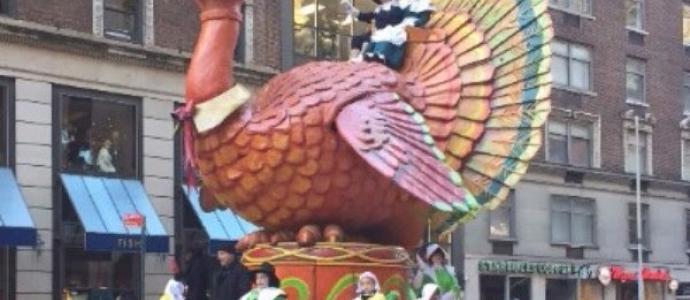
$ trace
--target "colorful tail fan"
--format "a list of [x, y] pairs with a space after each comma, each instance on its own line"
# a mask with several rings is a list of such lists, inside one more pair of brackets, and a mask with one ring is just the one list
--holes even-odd
[[[552, 24], [547, 12], [548, 0], [433, 0], [437, 11], [427, 25], [427, 29], [444, 32], [445, 37], [441, 43], [411, 44], [408, 53], [406, 63], [401, 72], [423, 91], [413, 95], [413, 104], [425, 117], [440, 148], [445, 150], [448, 164], [461, 173], [464, 184], [483, 206], [493, 209], [503, 201], [527, 170], [528, 164], [541, 145], [542, 129], [550, 111], [550, 43], [553, 36]], [[451, 216], [440, 214], [433, 217], [432, 226], [440, 232], [447, 232], [466, 216], [462, 215]]]

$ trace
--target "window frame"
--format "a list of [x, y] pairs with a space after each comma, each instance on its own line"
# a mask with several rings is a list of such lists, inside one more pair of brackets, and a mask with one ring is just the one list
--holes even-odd
[[[142, 98], [131, 96], [101, 91], [83, 89], [66, 86], [60, 86], [54, 85], [53, 88], [53, 148], [53, 162], [55, 167], [56, 173], [65, 173], [103, 177], [141, 180], [143, 176], [143, 121]], [[88, 172], [61, 168], [62, 148], [60, 145], [61, 126], [63, 119], [63, 112], [64, 104], [63, 97], [74, 97], [89, 98], [93, 101], [98, 101], [132, 106], [135, 110], [134, 117], [134, 132], [136, 135], [131, 142], [134, 143], [134, 151], [133, 155], [135, 162], [135, 169], [133, 174], [122, 174], [118, 172], [113, 173], [95, 172]]]
[[633, 31], [640, 32], [646, 34], [646, 17], [645, 19], [646, 11], [646, 5], [645, 0], [629, 0], [634, 1], [639, 5], [637, 17], [635, 25], [629, 25], [628, 23], [627, 0], [624, 4], [625, 16], [625, 23], [626, 29]]
[[[654, 174], [653, 169], [653, 149], [653, 131], [641, 128], [645, 125], [640, 124], [640, 141], [644, 141], [645, 145], [645, 151], [640, 150], [640, 155], [644, 155], [645, 159], [641, 164], [643, 168], [643, 172], [640, 173], [644, 176], [651, 176]], [[623, 137], [624, 145], [623, 149], [624, 151], [624, 172], [630, 174], [635, 174], [636, 171], [633, 166], [629, 167], [628, 164], [628, 159], [633, 159], [628, 154], [628, 145], [636, 143], [635, 138], [635, 131], [634, 127], [624, 127], [624, 139]], [[646, 138], [642, 137], [646, 134]]]
[[686, 253], [689, 252], [690, 252], [690, 208], [686, 208], [685, 211], [685, 221], [686, 227], [685, 225], [686, 231]]
[[[593, 48], [588, 45], [561, 39], [554, 39], [553, 43], [561, 43], [565, 45], [567, 50], [567, 56], [565, 57], [554, 52], [553, 54], [554, 58], [563, 58], [567, 60], [566, 70], [567, 78], [567, 84], [562, 84], [554, 82], [554, 88], [569, 90], [577, 92], [589, 94], [594, 93], [593, 66]], [[588, 88], [585, 89], [573, 86], [571, 73], [573, 62], [587, 63], [588, 80], [587, 84]], [[574, 58], [572, 54], [574, 47], [579, 47], [587, 50], [589, 55], [589, 61], [585, 61], [581, 59]]]
[[[563, 164], [577, 167], [590, 168], [594, 168], [594, 153], [595, 149], [594, 140], [594, 129], [595, 125], [593, 122], [570, 119], [555, 119], [547, 121], [546, 129], [546, 139], [545, 160], [550, 163]], [[587, 165], [578, 165], [573, 163], [571, 153], [572, 155], [571, 147], [573, 143], [572, 126], [574, 125], [587, 127], [589, 134], [589, 161]], [[551, 145], [549, 141], [551, 136], [551, 124], [556, 123], [554, 122], [564, 124], [566, 129], [566, 162], [561, 162], [552, 160], [550, 155]]]
[[[563, 5], [553, 3], [553, 1], [549, 1], [549, 7], [556, 10], [562, 11], [566, 13], [588, 18], [593, 18], [593, 13], [592, 0], [564, 0], [569, 2], [567, 6], [561, 6]], [[585, 11], [579, 11], [570, 7], [572, 2], [573, 1], [578, 1], [584, 4], [582, 7], [586, 7], [588, 9]]]
[[686, 156], [690, 155], [690, 137], [685, 135], [681, 135], [681, 180], [686, 181], [690, 181], [690, 160]]
[[[597, 209], [596, 200], [593, 198], [589, 198], [567, 195], [551, 195], [550, 198], [549, 218], [550, 226], [550, 243], [554, 246], [566, 246], [570, 248], [596, 248], [598, 244], [597, 228], [598, 224], [597, 218]], [[575, 214], [582, 214], [584, 213], [574, 211], [575, 203], [579, 201], [589, 203], [591, 207], [591, 214], [587, 214], [592, 217], [591, 227], [591, 235], [592, 239], [591, 243], [585, 243], [579, 244], [573, 242], [573, 227], [572, 216]], [[568, 225], [569, 235], [569, 241], [556, 241], [554, 238], [554, 215], [556, 212], [563, 213], [568, 213], [569, 217]], [[568, 201], [569, 207], [567, 211], [561, 210], [557, 210], [555, 205], [557, 201], [562, 201], [564, 200]]]
[[[296, 51], [295, 32], [296, 24], [294, 18], [294, 0], [283, 1], [281, 8], [283, 31], [281, 40], [284, 47], [282, 55], [283, 61], [282, 66], [284, 70], [288, 69], [293, 66], [305, 63], [311, 61], [317, 61], [330, 59], [320, 56], [318, 46], [318, 38], [319, 34], [318, 17], [314, 17], [316, 24], [301, 27], [317, 30], [313, 33], [317, 38], [315, 46], [316, 56], [298, 54]], [[348, 34], [344, 34], [340, 31], [334, 32], [336, 41], [340, 38], [345, 37], [348, 43], [347, 45], [349, 50], [349, 42], [355, 34], [354, 24], [358, 21], [354, 20], [350, 26]], [[349, 56], [349, 52], [342, 54], [346, 57], [338, 57], [337, 60], [346, 60]], [[368, 2], [361, 0], [354, 0], [353, 6], [358, 6], [357, 1]], [[318, 5], [320, 1], [326, 0], [314, 0], [314, 5]], [[337, 14], [344, 16], [339, 9]]]
[[[641, 203], [641, 207], [642, 211], [641, 215], [642, 221], [642, 240], [643, 251], [651, 251], [651, 226], [650, 222], [651, 216], [651, 209], [649, 203]], [[631, 222], [636, 222], [636, 202], [628, 202], [627, 208], [628, 242], [630, 249], [637, 249], [637, 243], [632, 241], [631, 239], [632, 233], [628, 231], [630, 230]], [[631, 217], [630, 213], [631, 209], [635, 211], [635, 215]], [[636, 232], [633, 233], [636, 235]], [[636, 223], [635, 226], [636, 229]]]
[[[6, 150], [5, 164], [0, 163], [0, 167], [6, 167], [14, 170], [15, 162], [15, 157], [14, 153], [15, 147], [15, 108], [15, 79], [0, 76], [0, 85], [6, 92], [7, 96], [4, 111], [0, 111], [2, 115], [0, 122], [4, 122]], [[6, 278], [7, 289], [5, 294], [0, 293], [0, 299], [14, 299], [16, 295], [16, 276], [12, 275], [16, 273], [16, 266], [17, 260], [15, 247], [0, 247], [0, 255], [4, 255], [0, 260], [4, 260], [7, 264], [7, 270], [0, 269], [0, 273], [7, 271]], [[0, 102], [2, 97], [0, 94]]]
[[[682, 10], [682, 18], [684, 23], [685, 21], [685, 16], [683, 15], [684, 13], [685, 8], [687, 7], [690, 12], [690, 2], [689, 2], [686, 0], [682, 1], [681, 0]], [[683, 40], [682, 42], [685, 47], [690, 47], [690, 41], [687, 42]], [[682, 27], [685, 27], [685, 24], [682, 24]], [[690, 21], [690, 16], [688, 19], [689, 23]], [[681, 38], [683, 39], [686, 37], [684, 36]], [[684, 29], [681, 30], [684, 31]], [[689, 30], [690, 32], [690, 29]]]
[[[625, 102], [628, 104], [648, 107], [650, 105], [647, 100], [647, 78], [646, 74], [647, 68], [647, 60], [635, 57], [628, 56], [626, 57], [625, 72], [625, 84], [626, 88], [625, 95]], [[632, 99], [628, 94], [627, 87], [629, 74], [637, 75], [642, 77], [642, 99]], [[643, 69], [641, 73], [633, 71], [629, 71], [627, 66], [632, 62], [640, 63]]]
[[[489, 239], [491, 241], [496, 241], [500, 242], [502, 241], [513, 242], [517, 242], [517, 236], [515, 227], [516, 223], [516, 214], [517, 194], [515, 190], [510, 190], [508, 197], [500, 207], [489, 211], [488, 217]], [[494, 211], [501, 209], [508, 209], [507, 215], [508, 213], [509, 235], [506, 237], [498, 236], [491, 234], [491, 228], [494, 212]]]
[[6, 7], [6, 9], [0, 10], [0, 16], [11, 17], [15, 16], [16, 6], [15, 0], [0, 0], [0, 7]]
[[144, 28], [145, 7], [144, 9], [145, 1], [143, 0], [130, 0], [138, 2], [135, 5], [135, 10], [132, 14], [134, 17], [133, 31], [129, 38], [125, 38], [123, 34], [117, 33], [113, 34], [114, 31], [108, 29], [106, 19], [107, 11], [112, 10], [123, 14], [123, 11], [116, 8], [109, 7], [107, 3], [109, 0], [102, 0], [103, 32], [103, 37], [113, 40], [132, 43], [139, 44], [143, 43], [144, 37]]
[[15, 140], [15, 104], [16, 100], [15, 95], [15, 80], [10, 78], [0, 76], [0, 86], [7, 92], [7, 101], [5, 104], [4, 112], [0, 111], [3, 114], [0, 122], [5, 122], [4, 126], [5, 134], [5, 145], [0, 145], [6, 147], [5, 152], [6, 152], [5, 163], [0, 160], [0, 167], [8, 167], [13, 169], [15, 165], [15, 149], [16, 145]]
[[[683, 115], [688, 116], [690, 116], [690, 71], [684, 71], [683, 78], [682, 88], [683, 88], [682, 96], [683, 110]], [[686, 45], [689, 46], [690, 48], [690, 45]]]

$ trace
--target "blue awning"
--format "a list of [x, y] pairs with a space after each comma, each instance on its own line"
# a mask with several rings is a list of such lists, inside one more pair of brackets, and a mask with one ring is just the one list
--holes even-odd
[[243, 219], [230, 210], [215, 210], [211, 212], [206, 212], [201, 208], [198, 189], [190, 189], [184, 185], [183, 190], [187, 196], [186, 198], [194, 210], [200, 222], [204, 228], [209, 238], [209, 251], [214, 252], [223, 245], [236, 243], [238, 239], [249, 233], [257, 230], [256, 226]]
[[134, 180], [128, 180], [66, 174], [61, 174], [61, 180], [84, 228], [85, 234], [85, 250], [94, 251], [139, 251], [141, 239], [141, 228], [124, 226], [122, 218], [127, 214], [137, 213], [146, 217], [146, 252], [168, 252], [169, 246], [169, 238], [156, 212], [152, 206], [141, 182]]
[[0, 246], [35, 246], [37, 239], [37, 232], [14, 176], [11, 170], [6, 168], [0, 168], [0, 195], [2, 195], [0, 199]]

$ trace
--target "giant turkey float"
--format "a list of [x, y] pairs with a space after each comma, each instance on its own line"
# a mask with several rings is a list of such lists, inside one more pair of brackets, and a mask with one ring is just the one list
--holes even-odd
[[353, 299], [357, 275], [365, 270], [375, 272], [386, 292], [404, 299], [411, 250], [420, 245], [426, 233], [433, 238], [451, 233], [457, 225], [471, 220], [479, 210], [497, 208], [527, 170], [529, 162], [541, 146], [542, 127], [550, 111], [550, 42], [554, 33], [547, 12], [548, 0], [431, 0], [436, 10], [423, 28], [409, 28], [404, 61], [398, 71], [376, 62], [311, 62], [276, 76], [254, 94], [235, 82], [231, 68], [240, 25], [242, 0], [197, 0], [201, 11], [201, 28], [187, 76], [186, 105], [175, 113], [183, 123], [186, 164], [200, 176], [201, 204], [207, 210], [228, 208], [264, 229], [244, 237], [237, 246], [244, 251], [243, 261], [250, 267], [266, 262], [273, 264], [290, 299]]

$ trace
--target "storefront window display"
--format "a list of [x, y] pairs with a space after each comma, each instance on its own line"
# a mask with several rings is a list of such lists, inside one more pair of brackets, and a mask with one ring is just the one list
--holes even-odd
[[527, 277], [517, 277], [497, 275], [482, 275], [480, 278], [480, 287], [481, 291], [480, 296], [480, 300], [530, 300], [530, 293], [531, 279]]
[[546, 284], [546, 300], [577, 300], [577, 280], [569, 279], [547, 279]]
[[139, 125], [137, 121], [138, 108], [136, 103], [125, 97], [84, 91], [66, 89], [58, 93], [61, 110], [60, 120], [61, 124], [59, 138], [61, 153], [61, 168], [66, 172], [87, 173], [120, 177], [136, 177], [139, 162], [137, 158], [138, 138]]
[[77, 299], [95, 297], [105, 297], [95, 299], [116, 299], [109, 297], [126, 296], [134, 297], [138, 291], [139, 273], [139, 259], [137, 254], [120, 252], [100, 252], [84, 250], [84, 230], [81, 225], [74, 209], [68, 199], [67, 195], [63, 195], [63, 217], [62, 221], [63, 234], [62, 239], [64, 247], [64, 260], [62, 282], [62, 294], [69, 294], [72, 299]]

